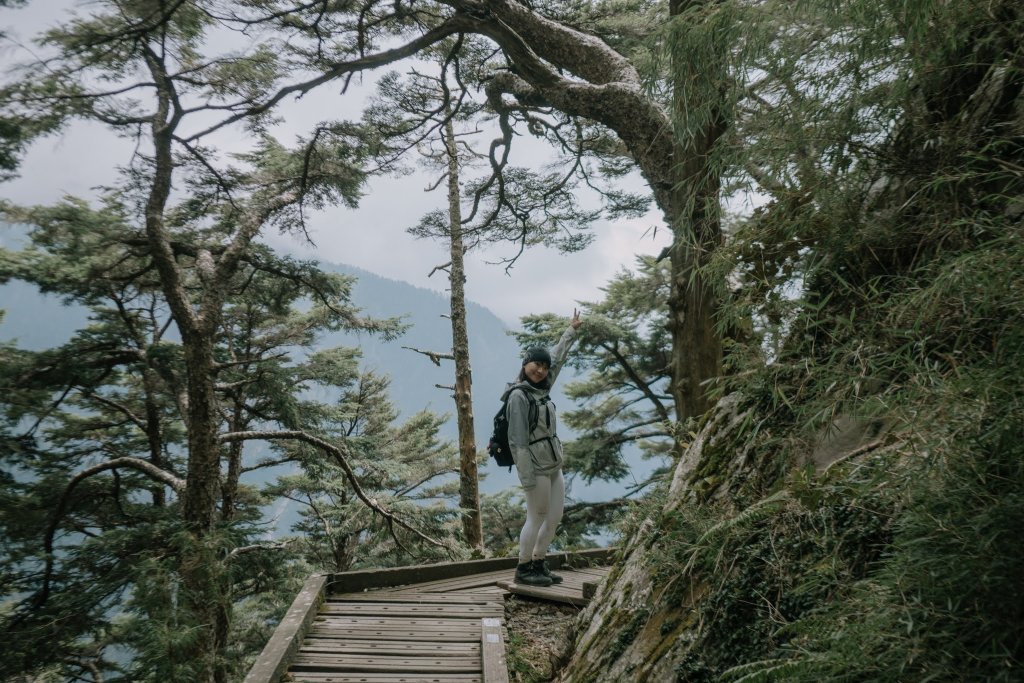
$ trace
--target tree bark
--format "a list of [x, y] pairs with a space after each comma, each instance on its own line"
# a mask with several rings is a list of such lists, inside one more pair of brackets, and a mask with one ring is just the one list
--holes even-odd
[[158, 106], [152, 121], [154, 168], [145, 209], [145, 228], [154, 262], [160, 277], [161, 286], [181, 336], [185, 359], [188, 411], [183, 417], [187, 423], [188, 460], [185, 491], [182, 495], [183, 521], [190, 537], [182, 550], [180, 566], [183, 588], [183, 602], [194, 625], [206, 632], [194, 639], [195, 648], [182, 654], [182, 659], [195, 667], [197, 683], [217, 682], [218, 657], [227, 627], [229, 608], [219, 580], [221, 559], [210, 551], [208, 538], [214, 527], [219, 486], [219, 444], [217, 432], [219, 423], [215, 390], [214, 335], [220, 315], [220, 306], [213, 312], [208, 305], [197, 314], [184, 285], [184, 278], [174, 255], [164, 218], [165, 208], [170, 196], [174, 165], [172, 150], [175, 130], [182, 117], [173, 83], [160, 56], [146, 46], [147, 62], [157, 87]]
[[454, 127], [451, 121], [450, 103], [446, 103], [447, 120], [445, 124], [443, 136], [448, 159], [447, 178], [448, 190], [451, 264], [449, 273], [450, 287], [450, 304], [455, 375], [455, 397], [459, 438], [460, 464], [460, 504], [465, 542], [473, 548], [483, 551], [483, 535], [479, 496], [478, 472], [472, 401], [472, 381], [466, 318], [464, 252], [460, 198], [459, 173], [460, 169]]
[[[163, 434], [161, 416], [156, 400], [158, 378], [156, 373], [151, 367], [145, 367], [142, 372], [142, 379], [145, 402], [146, 425], [145, 430], [150, 451], [150, 461], [155, 467], [163, 469]], [[166, 496], [162, 486], [155, 486], [152, 493], [153, 505], [157, 507], [164, 507], [166, 503]]]

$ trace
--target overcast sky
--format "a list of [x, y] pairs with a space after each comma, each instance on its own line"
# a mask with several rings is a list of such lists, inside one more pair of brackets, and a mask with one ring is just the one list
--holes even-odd
[[[641, 219], [599, 223], [595, 242], [585, 252], [563, 255], [544, 249], [528, 250], [508, 275], [502, 266], [488, 265], [513, 251], [507, 246], [471, 253], [467, 258], [467, 297], [491, 309], [511, 326], [517, 327], [519, 317], [529, 313], [553, 312], [569, 315], [576, 301], [600, 299], [600, 289], [621, 267], [633, 268], [636, 253], [657, 254], [669, 241], [669, 231], [665, 229], [656, 211]], [[415, 239], [404, 231], [429, 210], [445, 206], [445, 193], [423, 191], [435, 179], [425, 173], [399, 178], [373, 178], [358, 209], [334, 208], [314, 216], [310, 225], [315, 247], [289, 235], [265, 234], [264, 239], [276, 248], [301, 256], [348, 264], [391, 278], [438, 290], [447, 289], [447, 278], [442, 272], [427, 278], [433, 267], [449, 262], [447, 244]], [[97, 186], [116, 181], [116, 168], [128, 162], [134, 149], [130, 143], [116, 138], [98, 124], [76, 123], [60, 135], [41, 140], [31, 147], [17, 180], [0, 185], [0, 197], [25, 204], [52, 203], [66, 194], [94, 198]], [[323, 88], [281, 109], [284, 121], [273, 133], [287, 145], [323, 120], [358, 117], [362, 101], [372, 90], [369, 82], [340, 96], [336, 89]], [[32, 0], [21, 10], [0, 10], [0, 25], [10, 37], [27, 45], [34, 34], [59, 19], [63, 7], [84, 4], [58, 0]], [[238, 128], [206, 141], [226, 150], [242, 150], [248, 142]], [[3, 64], [27, 61], [30, 54], [7, 43], [0, 54]], [[538, 149], [534, 146], [525, 152], [535, 157]], [[633, 190], [641, 186], [639, 179], [632, 179]]]

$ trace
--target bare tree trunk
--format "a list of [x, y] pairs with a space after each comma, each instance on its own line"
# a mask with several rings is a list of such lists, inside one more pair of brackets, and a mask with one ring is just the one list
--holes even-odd
[[479, 495], [477, 456], [472, 405], [472, 383], [466, 318], [465, 295], [464, 246], [461, 223], [459, 164], [454, 128], [450, 118], [450, 105], [446, 103], [447, 119], [443, 134], [448, 160], [447, 176], [450, 226], [450, 298], [453, 350], [455, 366], [455, 397], [459, 438], [460, 462], [460, 506], [466, 543], [476, 549], [483, 551], [483, 537]]

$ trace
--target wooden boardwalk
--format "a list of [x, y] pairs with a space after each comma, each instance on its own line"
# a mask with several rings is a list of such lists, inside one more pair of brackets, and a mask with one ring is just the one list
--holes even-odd
[[564, 578], [563, 585], [535, 589], [512, 583], [516, 558], [509, 558], [338, 574], [327, 577], [311, 577], [245, 680], [245, 683], [305, 682], [310, 683], [508, 683], [505, 655], [504, 598], [511, 593], [583, 606], [606, 571], [610, 550], [554, 556], [549, 560]]

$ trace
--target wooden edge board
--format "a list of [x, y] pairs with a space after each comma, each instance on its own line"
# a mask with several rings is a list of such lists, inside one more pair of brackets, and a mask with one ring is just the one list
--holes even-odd
[[391, 616], [412, 617], [425, 615], [440, 618], [464, 618], [503, 615], [503, 605], [486, 606], [468, 605], [384, 605], [368, 604], [366, 605], [335, 605], [327, 609], [321, 607], [319, 616], [351, 616], [384, 617]]
[[577, 592], [560, 591], [554, 587], [536, 587], [523, 585], [509, 581], [499, 583], [512, 594], [568, 604], [573, 606], [582, 607], [587, 605], [589, 601]]
[[502, 619], [493, 619], [485, 618], [480, 621], [481, 631], [481, 643], [482, 677], [483, 683], [509, 683], [509, 678], [506, 657]]
[[416, 641], [427, 643], [479, 643], [479, 634], [475, 631], [453, 632], [449, 631], [439, 632], [435, 631], [397, 630], [377, 630], [369, 632], [365, 629], [356, 628], [327, 632], [321, 632], [314, 635], [317, 641], [335, 640], [339, 642], [343, 642], [370, 637], [379, 642]]
[[[392, 568], [361, 570], [331, 574], [328, 582], [329, 592], [354, 592], [370, 588], [381, 588], [449, 579], [508, 569], [514, 569], [518, 562], [518, 557], [507, 557]], [[547, 558], [552, 569], [567, 566], [590, 566], [609, 562], [617, 548], [601, 548], [550, 554]]]
[[514, 568], [505, 569], [458, 577], [447, 578], [406, 585], [392, 589], [391, 593], [397, 595], [417, 595], [425, 593], [456, 593], [467, 590], [478, 590], [493, 585], [504, 578], [514, 575]]
[[334, 605], [344, 603], [385, 603], [408, 604], [443, 604], [480, 605], [501, 604], [500, 591], [489, 591], [485, 593], [471, 594], [456, 592], [441, 594], [422, 593], [418, 594], [402, 593], [404, 594], [382, 593], [370, 591], [366, 592], [330, 595], [324, 605]]
[[311, 624], [324, 597], [327, 580], [327, 575], [313, 575], [308, 578], [285, 615], [244, 679], [244, 683], [277, 683], [286, 671], [290, 662], [300, 647], [306, 632]]

